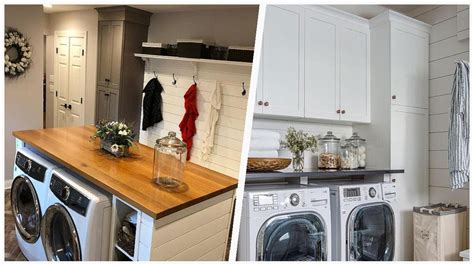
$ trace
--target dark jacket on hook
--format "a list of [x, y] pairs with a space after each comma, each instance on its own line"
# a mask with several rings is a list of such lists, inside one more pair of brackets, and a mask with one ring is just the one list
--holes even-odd
[[142, 92], [146, 94], [143, 99], [143, 111], [142, 130], [146, 130], [147, 128], [152, 126], [156, 123], [160, 123], [163, 119], [162, 114], [162, 99], [161, 94], [163, 90], [162, 86], [159, 82], [157, 78], [152, 78], [147, 84]]

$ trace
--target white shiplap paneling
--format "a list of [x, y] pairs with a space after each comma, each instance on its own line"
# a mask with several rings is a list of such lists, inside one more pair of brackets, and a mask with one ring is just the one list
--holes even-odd
[[460, 59], [469, 60], [469, 39], [459, 41], [457, 36], [459, 25], [459, 11], [465, 12], [460, 16], [464, 17], [468, 16], [466, 6], [443, 5], [414, 17], [417, 19], [433, 25], [430, 40], [430, 148], [429, 157], [430, 189], [430, 203], [446, 202], [459, 203], [469, 205], [469, 187], [468, 183], [463, 189], [453, 191], [450, 187], [450, 179], [447, 167], [447, 157], [448, 133], [450, 104], [454, 70], [456, 61]]
[[[244, 96], [241, 95], [243, 81], [248, 92], [250, 79], [250, 68], [235, 66], [212, 66], [204, 64], [199, 64], [197, 81], [198, 91], [197, 101], [199, 116], [196, 121], [197, 134], [194, 136], [190, 161], [238, 179], [238, 173], [240, 166], [240, 158], [248, 97], [248, 93]], [[164, 89], [162, 94], [163, 102], [163, 121], [144, 131], [140, 130], [140, 143], [153, 147], [157, 139], [166, 136], [169, 131], [175, 131], [181, 139], [179, 125], [185, 112], [183, 96], [193, 82], [194, 66], [188, 62], [168, 62], [152, 60], [147, 63], [144, 80], [145, 85], [153, 77], [155, 72]], [[201, 159], [201, 150], [205, 127], [205, 123], [209, 113], [211, 94], [218, 81], [221, 85], [222, 91], [222, 106], [216, 130], [215, 143], [211, 156], [206, 162]], [[177, 84], [172, 86], [172, 73], [176, 74]]]

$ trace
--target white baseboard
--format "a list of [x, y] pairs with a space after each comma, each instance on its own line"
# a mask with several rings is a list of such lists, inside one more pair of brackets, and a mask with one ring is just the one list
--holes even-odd
[[7, 179], [9, 180], [5, 180], [4, 183], [4, 190], [10, 189], [13, 181], [13, 179]]

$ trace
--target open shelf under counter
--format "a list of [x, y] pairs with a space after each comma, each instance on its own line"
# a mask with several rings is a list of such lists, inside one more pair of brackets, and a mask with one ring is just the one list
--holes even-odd
[[139, 53], [135, 53], [134, 55], [143, 59], [144, 60], [153, 59], [166, 60], [181, 61], [195, 63], [219, 64], [224, 65], [241, 66], [248, 67], [252, 67], [252, 63], [248, 62], [233, 61], [221, 60], [208, 59], [196, 58], [191, 58], [172, 56], [159, 55], [147, 54]]
[[305, 169], [301, 172], [296, 172], [291, 169], [287, 170], [267, 172], [247, 172], [246, 177], [246, 182], [250, 183], [253, 181], [261, 181], [277, 179], [287, 179], [285, 180], [302, 178], [302, 177], [310, 179], [341, 179], [353, 177], [382, 176], [388, 174], [400, 174], [404, 173], [404, 169], [391, 169], [369, 168], [364, 169], [344, 170], [333, 170], [311, 169]]

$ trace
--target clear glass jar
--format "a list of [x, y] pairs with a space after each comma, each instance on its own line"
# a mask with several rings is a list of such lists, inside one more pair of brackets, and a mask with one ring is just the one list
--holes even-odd
[[328, 131], [324, 137], [319, 139], [319, 150], [320, 152], [318, 158], [318, 167], [322, 169], [338, 169], [340, 166], [340, 139], [333, 135], [331, 131]]
[[154, 157], [153, 180], [159, 185], [168, 188], [172, 188], [180, 186], [182, 184], [184, 168], [186, 161], [187, 149], [186, 144], [176, 137], [176, 132], [169, 132], [167, 137], [157, 139], [154, 150]]
[[361, 138], [356, 131], [355, 131], [351, 137], [345, 141], [349, 144], [352, 144], [357, 150], [357, 156], [358, 160], [359, 168], [365, 168], [367, 164], [367, 146], [366, 139]]
[[347, 144], [345, 145], [341, 145], [340, 149], [341, 159], [341, 169], [356, 169], [359, 167], [358, 160], [357, 152], [357, 148], [351, 144]]

